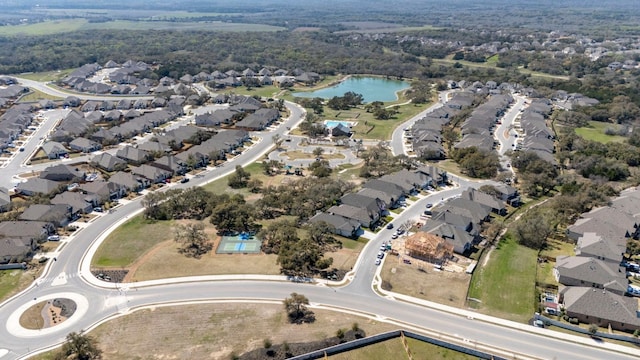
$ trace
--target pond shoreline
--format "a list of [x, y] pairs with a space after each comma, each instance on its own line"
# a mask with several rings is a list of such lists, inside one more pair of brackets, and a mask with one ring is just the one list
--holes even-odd
[[[291, 94], [294, 96], [308, 98], [319, 97], [325, 99], [329, 99], [335, 96], [341, 96], [346, 92], [351, 91], [363, 95], [364, 103], [370, 103], [375, 101], [388, 102], [394, 102], [399, 100], [401, 92], [405, 91], [411, 87], [409, 82], [402, 80], [395, 80], [384, 76], [368, 75], [357, 75], [349, 74], [322, 87], [317, 88], [310, 91], [299, 91]], [[341, 85], [349, 81], [354, 79], [354, 84], [345, 85], [346, 89], [341, 94], [339, 89]], [[368, 84], [356, 84], [357, 80], [362, 80]], [[390, 99], [390, 92], [393, 90], [394, 99]], [[392, 89], [385, 88], [393, 85]]]

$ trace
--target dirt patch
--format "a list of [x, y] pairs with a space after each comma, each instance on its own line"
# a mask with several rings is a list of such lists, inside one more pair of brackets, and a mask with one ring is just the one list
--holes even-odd
[[22, 313], [19, 322], [22, 327], [32, 330], [36, 330], [44, 328], [44, 319], [42, 315], [44, 307], [48, 304], [45, 302], [41, 302], [33, 306], [32, 306]]
[[331, 311], [315, 310], [316, 320], [313, 324], [289, 324], [282, 305], [270, 304], [210, 304], [167, 307], [139, 311], [130, 315], [112, 320], [98, 327], [90, 334], [99, 340], [104, 360], [125, 358], [158, 359], [230, 359], [232, 355], [247, 354], [255, 350], [263, 352], [266, 338], [275, 346], [285, 343], [292, 344], [316, 342], [322, 342], [335, 337], [338, 330], [342, 328], [346, 335], [355, 322], [369, 335], [396, 329], [395, 326], [351, 315]]
[[423, 262], [419, 264], [412, 258], [410, 264], [403, 262], [403, 257], [389, 254], [385, 261], [383, 269], [381, 273], [384, 288], [391, 291], [439, 303], [457, 307], [464, 307], [466, 296], [471, 278], [471, 275], [464, 272], [457, 272], [435, 269], [433, 265], [427, 265]]
[[20, 316], [20, 325], [27, 329], [36, 330], [52, 327], [57, 325], [63, 322], [74, 314], [76, 310], [76, 303], [70, 299], [62, 298], [58, 298], [51, 301], [41, 302], [31, 307]]

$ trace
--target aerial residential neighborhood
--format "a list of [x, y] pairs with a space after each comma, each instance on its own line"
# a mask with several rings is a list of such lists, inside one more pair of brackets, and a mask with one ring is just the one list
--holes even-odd
[[637, 359], [640, 328], [640, 113], [637, 8], [630, 0], [598, 4], [571, 0], [558, 7], [543, 3], [493, 1], [484, 3], [401, 0], [393, 6], [356, 0], [322, 3], [172, 1], [152, 4], [139, 0], [106, 4], [75, 0], [26, 1], [5, 6], [0, 33], [0, 183], [0, 359], [137, 358], [285, 359], [290, 358], [417, 359]]

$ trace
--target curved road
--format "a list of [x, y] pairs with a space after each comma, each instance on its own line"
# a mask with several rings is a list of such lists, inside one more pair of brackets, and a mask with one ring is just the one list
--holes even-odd
[[[391, 233], [383, 229], [368, 243], [350, 276], [353, 280], [344, 287], [329, 287], [324, 284], [302, 284], [282, 281], [252, 280], [223, 280], [215, 276], [121, 284], [100, 282], [88, 273], [91, 255], [86, 249], [95, 249], [114, 225], [132, 216], [141, 209], [140, 198], [117, 208], [115, 212], [101, 216], [67, 243], [56, 261], [48, 263], [46, 273], [29, 288], [0, 305], [4, 326], [0, 327], [0, 359], [19, 359], [60, 344], [71, 331], [87, 330], [112, 317], [146, 306], [163, 303], [177, 303], [185, 301], [247, 299], [280, 301], [294, 291], [304, 293], [314, 305], [322, 305], [361, 313], [383, 321], [395, 321], [403, 326], [422, 331], [436, 330], [473, 347], [489, 346], [507, 350], [502, 356], [526, 358], [517, 354], [526, 354], [532, 357], [548, 359], [632, 359], [638, 357], [609, 350], [611, 344], [581, 344], [589, 339], [562, 335], [562, 339], [555, 339], [556, 333], [485, 316], [467, 317], [467, 311], [460, 309], [449, 309], [441, 305], [425, 307], [380, 296], [371, 288], [378, 269], [373, 262], [378, 247]], [[39, 330], [26, 330], [14, 325], [21, 311], [40, 301], [66, 296], [73, 299], [80, 305], [76, 314], [56, 327]], [[292, 104], [287, 104], [292, 114], [276, 131], [261, 134], [263, 139], [228, 164], [207, 173], [204, 178], [192, 180], [196, 185], [232, 171], [233, 164], [247, 164], [262, 156], [271, 146], [271, 136], [276, 133], [283, 135], [285, 127], [294, 127], [302, 118], [302, 110]], [[424, 198], [400, 214], [394, 221], [400, 223], [419, 215], [425, 203], [458, 195], [465, 187], [479, 184], [461, 180], [460, 186]], [[627, 351], [633, 355], [633, 349]]]

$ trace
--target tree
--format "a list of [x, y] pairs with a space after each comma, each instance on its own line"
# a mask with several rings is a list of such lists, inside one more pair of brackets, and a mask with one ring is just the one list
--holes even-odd
[[261, 191], [263, 184], [263, 182], [259, 179], [250, 179], [247, 183], [247, 188], [253, 193], [258, 193]]
[[300, 294], [294, 292], [290, 294], [290, 297], [284, 299], [283, 303], [289, 319], [290, 323], [303, 323], [307, 322], [309, 323], [314, 321], [315, 317], [313, 312], [306, 307], [309, 305], [309, 301], [307, 297], [301, 294]]
[[590, 324], [588, 328], [589, 333], [593, 336], [595, 336], [598, 331], [598, 326], [595, 324]]
[[332, 171], [328, 161], [326, 160], [319, 160], [311, 163], [308, 167], [312, 172], [312, 175], [321, 178], [330, 176]]
[[279, 150], [284, 140], [280, 134], [274, 134], [272, 137], [272, 141], [275, 146], [277, 150]]
[[148, 219], [159, 220], [167, 220], [167, 214], [162, 210], [161, 206], [161, 202], [166, 198], [166, 194], [159, 192], [150, 192], [146, 194], [142, 200], [142, 205], [144, 208], [144, 217]]
[[316, 147], [312, 152], [315, 157], [318, 158], [322, 156], [324, 152], [324, 148], [320, 147]]
[[535, 209], [525, 214], [518, 220], [513, 228], [513, 233], [517, 241], [522, 245], [535, 249], [540, 249], [545, 244], [547, 237], [551, 235], [554, 229], [548, 212], [545, 212]]
[[55, 360], [96, 360], [102, 358], [102, 351], [98, 348], [97, 343], [93, 337], [79, 333], [73, 332], [68, 334], [66, 338], [67, 342], [63, 345], [61, 350], [55, 355]]
[[213, 246], [204, 231], [204, 224], [200, 222], [192, 224], [180, 225], [176, 226], [175, 235], [175, 241], [181, 244], [180, 253], [184, 254], [188, 257], [199, 258], [203, 255], [212, 250]]
[[210, 222], [215, 225], [219, 233], [238, 232], [254, 232], [259, 229], [259, 225], [255, 223], [253, 207], [246, 204], [242, 198], [238, 198], [234, 196], [229, 200], [219, 203], [214, 207], [210, 218]]
[[235, 168], [235, 172], [229, 176], [228, 181], [228, 185], [232, 188], [237, 189], [246, 187], [251, 174], [247, 172], [238, 164]]

